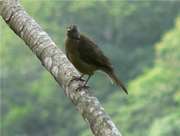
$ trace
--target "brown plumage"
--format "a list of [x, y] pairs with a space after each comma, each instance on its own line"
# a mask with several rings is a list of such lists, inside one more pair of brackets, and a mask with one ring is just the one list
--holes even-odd
[[67, 37], [65, 43], [65, 48], [66, 54], [68, 58], [77, 69], [78, 71], [82, 73], [82, 76], [78, 78], [82, 79], [81, 78], [86, 74], [88, 75], [88, 78], [85, 83], [85, 86], [91, 76], [93, 75], [96, 70], [100, 70], [108, 74], [109, 77], [120, 87], [128, 94], [127, 90], [121, 81], [117, 78], [115, 74], [112, 66], [109, 60], [98, 47], [95, 43], [85, 36], [79, 33], [77, 27], [74, 25], [70, 25], [67, 29]]

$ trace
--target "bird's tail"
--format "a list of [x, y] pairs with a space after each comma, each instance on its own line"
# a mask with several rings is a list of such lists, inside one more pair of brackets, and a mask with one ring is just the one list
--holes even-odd
[[122, 82], [123, 81], [119, 80], [113, 71], [109, 72], [106, 72], [116, 85], [123, 89], [126, 94], [128, 94], [128, 92], [126, 88]]

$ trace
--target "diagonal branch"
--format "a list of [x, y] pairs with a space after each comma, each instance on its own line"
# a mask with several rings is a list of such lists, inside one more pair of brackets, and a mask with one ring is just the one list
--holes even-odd
[[84, 88], [80, 92], [75, 90], [84, 83], [81, 81], [74, 81], [70, 82], [74, 76], [79, 76], [78, 72], [68, 60], [64, 54], [55, 44], [51, 39], [46, 32], [44, 32], [40, 26], [36, 23], [34, 19], [29, 16], [18, 2], [18, 0], [4, 0], [0, 2], [0, 14], [5, 21], [9, 26], [27, 45], [36, 55], [39, 59], [44, 67], [48, 70], [63, 89], [64, 89], [67, 96], [74, 104], [85, 120], [87, 120], [92, 131], [95, 136], [121, 136], [121, 135], [109, 116], [105, 112], [103, 108], [97, 99], [97, 98], [89, 94], [89, 90]]

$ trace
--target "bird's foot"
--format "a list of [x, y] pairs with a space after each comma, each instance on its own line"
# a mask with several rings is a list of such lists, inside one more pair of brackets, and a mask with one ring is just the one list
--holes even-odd
[[69, 82], [69, 86], [71, 83], [71, 82], [75, 80], [76, 81], [83, 81], [84, 82], [86, 80], [82, 79], [82, 76], [73, 76], [73, 77]]
[[90, 87], [86, 85], [81, 85], [83, 86], [79, 86], [76, 90], [77, 91], [81, 91], [83, 89], [89, 89]]
[[76, 81], [84, 81], [86, 80], [82, 79], [82, 76], [72, 76], [74, 77], [70, 80], [73, 81], [75, 80]]
[[81, 78], [83, 77], [81, 76], [73, 76], [71, 80], [70, 79], [69, 84], [70, 86], [71, 82], [76, 81], [81, 81], [85, 82], [85, 80]]

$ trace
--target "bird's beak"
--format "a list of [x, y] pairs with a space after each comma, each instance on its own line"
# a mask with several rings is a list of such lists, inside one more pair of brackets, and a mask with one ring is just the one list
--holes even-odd
[[70, 28], [67, 28], [67, 32], [71, 31], [70, 30]]
[[70, 31], [70, 27], [68, 27], [70, 26], [66, 27], [66, 30], [69, 32]]

